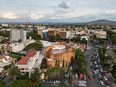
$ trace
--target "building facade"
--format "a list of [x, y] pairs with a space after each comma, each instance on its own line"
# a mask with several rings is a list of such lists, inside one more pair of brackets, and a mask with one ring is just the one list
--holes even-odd
[[24, 75], [25, 75], [25, 74], [30, 76], [32, 68], [33, 68], [36, 61], [39, 56], [40, 52], [37, 50], [33, 50], [29, 52], [26, 56], [22, 58], [17, 62], [15, 66], [19, 66], [17, 67], [21, 70], [21, 74]]
[[72, 47], [66, 44], [64, 43], [66, 42], [59, 42], [61, 43], [57, 43], [52, 45], [47, 48], [46, 47], [45, 54], [45, 58], [46, 56], [47, 60], [46, 59], [48, 67], [56, 67], [54, 66], [59, 65], [59, 67], [62, 67], [67, 68], [68, 66], [69, 64], [70, 66], [72, 56], [74, 58], [75, 57], [75, 53], [72, 49]]
[[21, 41], [25, 41], [26, 39], [26, 35], [27, 31], [23, 30], [16, 29], [12, 29], [11, 31], [10, 29], [10, 37], [11, 41], [18, 41], [20, 38]]

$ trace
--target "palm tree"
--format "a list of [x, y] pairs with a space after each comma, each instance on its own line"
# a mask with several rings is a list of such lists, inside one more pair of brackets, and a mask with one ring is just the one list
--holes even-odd
[[46, 73], [45, 72], [45, 77], [48, 77], [48, 80], [51, 80], [51, 74], [52, 76], [51, 69], [48, 69]]
[[67, 71], [69, 78], [69, 80], [70, 82], [72, 70], [69, 68], [68, 67]]

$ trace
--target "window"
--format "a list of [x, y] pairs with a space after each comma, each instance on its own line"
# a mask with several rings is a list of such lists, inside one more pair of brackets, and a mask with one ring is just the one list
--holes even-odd
[[29, 72], [26, 72], [26, 75], [29, 75]]
[[24, 68], [21, 68], [21, 70], [24, 70]]

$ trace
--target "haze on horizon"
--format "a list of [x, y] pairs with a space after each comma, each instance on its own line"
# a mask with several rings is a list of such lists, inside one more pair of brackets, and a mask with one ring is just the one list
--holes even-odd
[[29, 9], [31, 12], [30, 17], [31, 15], [31, 21], [34, 22], [40, 22], [44, 21], [53, 22], [84, 22], [96, 20], [100, 19], [104, 19], [109, 20], [116, 21], [116, 0], [0, 0], [0, 22], [28, 22], [29, 20], [28, 15], [29, 17]]

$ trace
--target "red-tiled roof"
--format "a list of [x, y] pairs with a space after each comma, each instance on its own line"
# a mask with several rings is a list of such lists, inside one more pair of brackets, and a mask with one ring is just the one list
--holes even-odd
[[0, 59], [5, 59], [7, 62], [7, 58], [4, 56], [0, 56]]
[[20, 59], [17, 63], [17, 65], [24, 65], [22, 64], [26, 65], [28, 60], [31, 58], [29, 57], [24, 57]]
[[34, 54], [39, 50], [33, 50], [31, 51], [24, 57], [19, 60], [16, 65], [26, 65], [29, 59], [34, 56]]
[[34, 54], [39, 50], [32, 50], [24, 57], [30, 57], [34, 56]]

